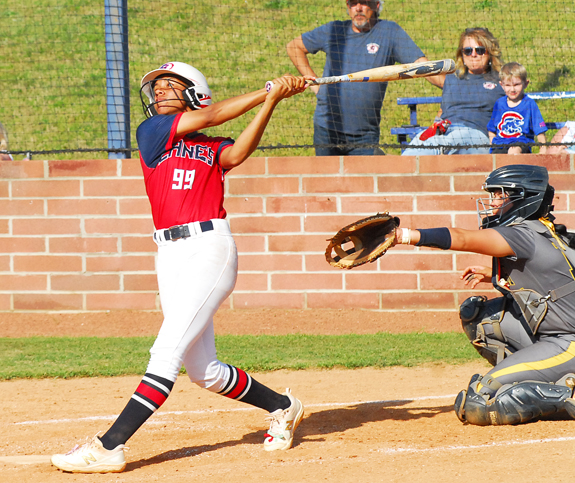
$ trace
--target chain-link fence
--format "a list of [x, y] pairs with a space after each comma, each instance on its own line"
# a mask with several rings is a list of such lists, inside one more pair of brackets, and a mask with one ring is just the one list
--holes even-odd
[[[8, 149], [15, 159], [39, 155], [51, 158], [89, 158], [107, 156], [118, 137], [110, 129], [110, 84], [109, 73], [113, 43], [108, 43], [105, 0], [87, 0], [80, 2], [69, 0], [3, 0], [0, 12], [4, 21], [1, 36], [2, 61], [0, 74], [3, 101], [0, 106], [0, 120], [8, 134]], [[263, 87], [266, 81], [287, 72], [297, 74], [297, 69], [288, 55], [287, 44], [300, 36], [330, 21], [351, 19], [345, 0], [317, 0], [311, 3], [300, 0], [234, 0], [206, 2], [161, 0], [154, 1], [130, 0], [127, 4], [126, 54], [129, 64], [129, 103], [121, 114], [127, 116], [125, 147], [129, 154], [137, 149], [135, 134], [138, 124], [144, 119], [139, 96], [139, 83], [143, 74], [167, 62], [176, 60], [189, 63], [205, 73], [216, 101]], [[397, 22], [428, 59], [455, 58], [461, 32], [468, 27], [487, 27], [499, 41], [503, 62], [517, 61], [526, 67], [530, 82], [528, 92], [575, 92], [574, 41], [575, 9], [572, 2], [520, 0], [448, 0], [441, 2], [429, 0], [385, 0], [378, 18]], [[314, 152], [314, 112], [317, 100], [311, 91], [281, 102], [259, 146], [267, 155], [308, 155]], [[398, 105], [398, 98], [442, 96], [442, 90], [423, 79], [389, 82], [381, 110], [379, 146], [387, 153], [399, 153], [400, 146], [395, 129], [411, 124], [409, 105]], [[537, 102], [546, 122], [564, 122], [574, 118], [575, 98], [559, 97]], [[253, 116], [253, 112], [212, 130], [209, 134], [236, 137]], [[417, 104], [417, 124], [428, 127], [438, 114], [439, 103]], [[327, 56], [321, 51], [306, 56], [317, 75], [322, 75]], [[379, 41], [367, 42], [364, 57], [383, 47]], [[559, 124], [545, 134], [548, 143]], [[399, 49], [390, 58], [401, 61], [402, 53]], [[361, 115], [354, 124], [360, 127], [366, 122]], [[352, 59], [340, 59], [343, 65], [353, 64]], [[401, 47], [409, 48], [408, 43], [401, 40]]]

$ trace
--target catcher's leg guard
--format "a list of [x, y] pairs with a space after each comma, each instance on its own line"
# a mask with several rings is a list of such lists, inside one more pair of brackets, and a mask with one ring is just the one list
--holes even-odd
[[460, 307], [460, 318], [462, 322], [462, 326], [465, 333], [479, 354], [494, 366], [503, 360], [506, 355], [509, 355], [515, 351], [507, 345], [503, 334], [500, 328], [500, 323], [504, 314], [505, 298], [501, 297], [490, 300], [483, 296], [472, 296], [465, 300]]
[[480, 394], [477, 389], [478, 384], [484, 382], [481, 377], [472, 380], [467, 390], [460, 393], [457, 397], [455, 404], [455, 410], [459, 420], [478, 425], [505, 425], [522, 423], [548, 416], [565, 411], [571, 416], [575, 418], [575, 402], [572, 398], [575, 381], [575, 375], [570, 374], [554, 384], [535, 381], [526, 381], [502, 386], [492, 398], [487, 395]]

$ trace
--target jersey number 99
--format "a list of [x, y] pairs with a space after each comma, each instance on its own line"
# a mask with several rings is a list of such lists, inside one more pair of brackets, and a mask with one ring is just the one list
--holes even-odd
[[178, 190], [183, 189], [191, 189], [194, 181], [195, 175], [195, 170], [192, 170], [174, 169], [172, 189]]

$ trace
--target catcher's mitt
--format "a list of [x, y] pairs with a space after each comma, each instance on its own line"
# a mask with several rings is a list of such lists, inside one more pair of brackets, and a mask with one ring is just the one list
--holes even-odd
[[[357, 221], [341, 229], [330, 240], [325, 253], [326, 259], [332, 266], [340, 268], [350, 269], [375, 260], [383, 255], [394, 243], [396, 238], [395, 229], [400, 223], [399, 218], [391, 216], [387, 211]], [[344, 248], [344, 244], [351, 244], [349, 248]]]

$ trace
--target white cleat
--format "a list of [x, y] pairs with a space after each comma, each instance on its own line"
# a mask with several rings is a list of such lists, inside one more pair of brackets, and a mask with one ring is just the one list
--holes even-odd
[[79, 473], [113, 473], [122, 472], [126, 466], [124, 451], [126, 449], [125, 445], [118, 445], [114, 450], [108, 450], [103, 447], [102, 443], [98, 437], [94, 436], [91, 440], [81, 446], [77, 445], [69, 452], [65, 454], [57, 454], [52, 456], [51, 460], [52, 464], [61, 470], [68, 472]]
[[284, 410], [279, 409], [270, 414], [266, 419], [270, 421], [270, 427], [265, 436], [264, 443], [264, 448], [266, 451], [287, 450], [292, 446], [294, 432], [302, 420], [304, 413], [304, 408], [301, 402], [296, 398], [292, 396], [289, 387], [285, 392], [291, 402], [290, 407]]

